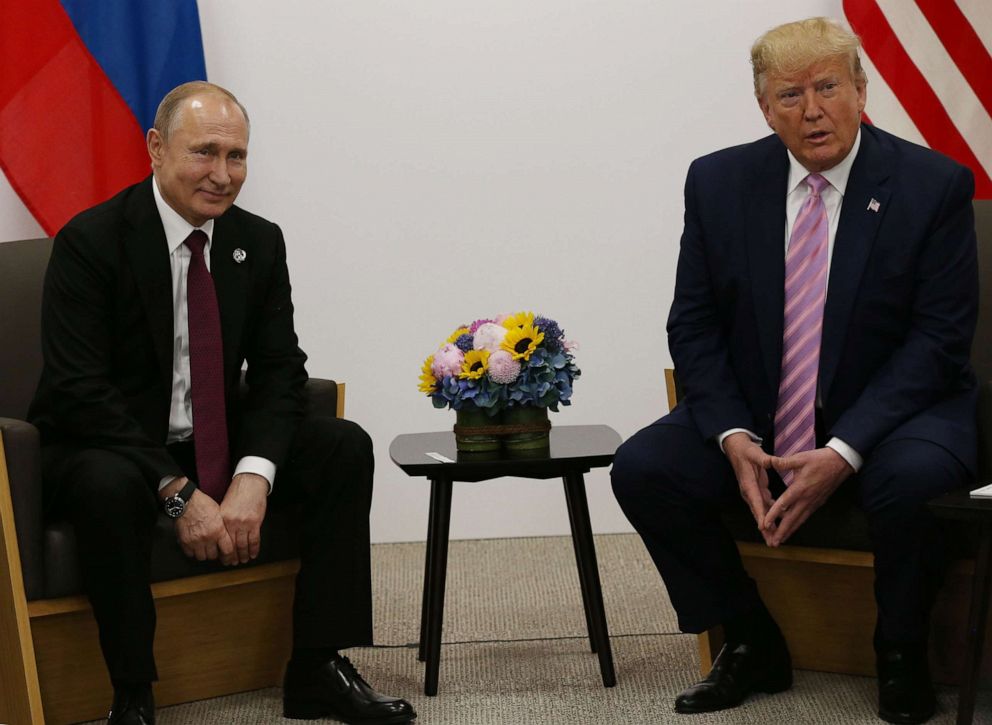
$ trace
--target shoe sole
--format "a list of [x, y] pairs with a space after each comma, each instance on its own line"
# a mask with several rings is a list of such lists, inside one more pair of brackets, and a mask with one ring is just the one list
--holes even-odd
[[371, 719], [347, 719], [330, 710], [323, 703], [293, 701], [295, 702], [284, 702], [283, 716], [288, 719], [314, 720], [326, 717], [332, 717], [337, 719], [341, 722], [357, 725], [402, 725], [416, 719], [416, 714], [409, 715], [403, 714]]

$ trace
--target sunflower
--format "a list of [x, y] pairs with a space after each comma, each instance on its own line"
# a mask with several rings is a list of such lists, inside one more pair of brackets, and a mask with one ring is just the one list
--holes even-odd
[[465, 334], [469, 334], [470, 331], [468, 327], [462, 326], [457, 329], [447, 338], [446, 343], [455, 343], [458, 339], [460, 337]]
[[528, 360], [537, 347], [544, 339], [544, 334], [531, 324], [527, 324], [517, 327], [509, 328], [507, 334], [502, 343], [501, 347], [512, 355], [515, 360]]
[[502, 323], [502, 324], [506, 329], [511, 330], [515, 328], [524, 328], [522, 327], [533, 325], [534, 319], [534, 314], [531, 312], [520, 312], [509, 315]]
[[423, 363], [419, 386], [419, 391], [428, 395], [435, 393], [438, 390], [437, 381], [432, 371], [433, 353]]
[[465, 354], [461, 372], [459, 375], [459, 379], [479, 379], [485, 374], [488, 368], [488, 363], [490, 352], [486, 350], [471, 350]]

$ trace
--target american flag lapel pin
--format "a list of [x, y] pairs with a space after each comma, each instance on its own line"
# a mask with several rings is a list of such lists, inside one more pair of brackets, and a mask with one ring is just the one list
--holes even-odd
[[880, 209], [880, 205], [879, 201], [872, 197], [867, 206], [867, 210], [877, 213]]

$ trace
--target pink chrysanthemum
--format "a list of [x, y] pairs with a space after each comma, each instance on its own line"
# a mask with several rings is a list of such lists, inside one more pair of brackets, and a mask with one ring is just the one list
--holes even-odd
[[481, 319], [473, 322], [469, 327], [470, 333], [474, 335], [479, 328], [480, 327], [485, 324], [494, 322], [490, 319]]
[[446, 343], [435, 353], [431, 369], [435, 377], [439, 380], [447, 376], [452, 376], [456, 375], [460, 372], [464, 358], [464, 353], [452, 343]]
[[474, 349], [495, 352], [500, 349], [501, 344], [507, 333], [506, 329], [500, 325], [488, 322], [481, 325], [474, 333], [473, 344]]
[[500, 384], [508, 384], [513, 382], [519, 376], [521, 369], [519, 361], [513, 359], [512, 355], [508, 352], [503, 350], [498, 350], [490, 355], [489, 360], [488, 375], [493, 382]]

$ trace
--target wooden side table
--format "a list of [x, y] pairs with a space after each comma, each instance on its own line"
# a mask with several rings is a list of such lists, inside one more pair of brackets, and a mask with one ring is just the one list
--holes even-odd
[[[452, 431], [401, 435], [390, 444], [390, 457], [407, 475], [428, 477], [431, 486], [420, 637], [419, 660], [426, 661], [425, 694], [433, 696], [437, 694], [452, 491], [454, 482], [482, 482], [505, 476], [538, 479], [563, 478], [564, 487], [591, 649], [598, 655], [603, 685], [611, 688], [616, 682], [583, 476], [591, 469], [610, 465], [621, 439], [618, 433], [606, 425], [553, 427], [550, 434], [550, 449], [533, 458], [512, 459], [459, 454]], [[427, 453], [439, 454], [452, 462], [440, 462]]]
[[992, 582], [992, 513], [992, 499], [971, 498], [967, 489], [948, 493], [931, 501], [929, 505], [938, 517], [975, 522], [979, 537], [979, 546], [974, 569], [971, 600], [968, 618], [968, 638], [960, 688], [957, 723], [962, 724], [971, 723], [973, 719], [989, 603], [990, 589]]

